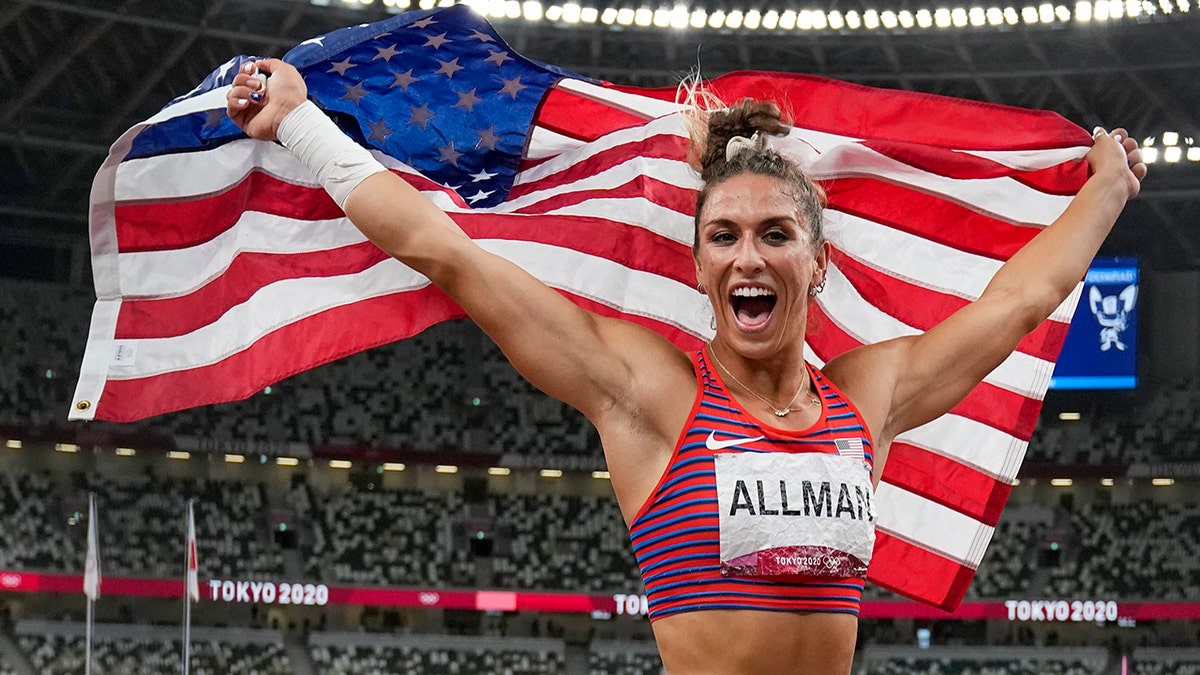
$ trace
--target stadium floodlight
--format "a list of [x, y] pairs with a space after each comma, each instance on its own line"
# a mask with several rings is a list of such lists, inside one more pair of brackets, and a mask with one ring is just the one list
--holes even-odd
[[539, 473], [540, 476], [544, 478], [559, 478], [563, 476], [563, 471], [559, 469], [542, 469]]
[[1101, 478], [1100, 483], [1101, 487], [1112, 487], [1115, 483], [1114, 479], [1110, 478]]
[[873, 9], [869, 9], [863, 12], [863, 23], [864, 27], [870, 30], [876, 30], [880, 25], [878, 13]]
[[953, 25], [960, 28], [965, 27], [968, 23], [968, 17], [967, 12], [964, 8], [958, 7], [951, 10], [951, 20]]
[[119, 447], [115, 449], [115, 455], [123, 457], [132, 457], [136, 455], [136, 450], [132, 448]]
[[601, 23], [608, 25], [614, 24], [617, 20], [618, 11], [614, 8], [608, 7], [601, 13], [600, 18]]
[[1004, 11], [1004, 15], [1006, 23], [1011, 26], [1017, 25], [1020, 21], [1020, 16], [1014, 7], [1007, 7]]
[[661, 28], [665, 28], [671, 25], [671, 11], [661, 7], [653, 11], [652, 22], [655, 27]]
[[330, 469], [348, 469], [352, 468], [352, 462], [349, 460], [334, 459], [329, 461], [328, 465]]
[[646, 7], [642, 7], [637, 9], [634, 15], [634, 24], [641, 27], [647, 27], [652, 24], [653, 16], [653, 11]]
[[974, 27], [980, 27], [985, 25], [987, 21], [986, 12], [982, 7], [972, 7], [967, 13], [967, 19], [969, 24]]
[[862, 26], [862, 20], [859, 14], [853, 10], [849, 10], [844, 16], [846, 26], [852, 30], [856, 30]]
[[1020, 485], [1021, 485], [1021, 483], [1020, 479], [1013, 479], [1012, 484], [1011, 482], [1012, 487], [1016, 487]]
[[678, 4], [670, 11], [670, 27], [677, 29], [682, 29], [688, 27], [690, 17], [688, 9], [685, 5]]
[[710, 28], [719, 29], [724, 25], [725, 15], [723, 10], [719, 9], [708, 15], [708, 24]]
[[1125, 15], [1131, 18], [1138, 17], [1141, 13], [1142, 7], [1139, 0], [1126, 0], [1125, 5]]
[[824, 30], [827, 26], [827, 17], [825, 13], [817, 11], [813, 15], [813, 28], [819, 30]]
[[1070, 478], [1052, 478], [1050, 481], [1050, 485], [1054, 487], [1069, 487], [1073, 485], [1073, 480]]
[[238, 454], [224, 454], [224, 460], [226, 463], [239, 464], [244, 463], [246, 459], [244, 455]]
[[21, 440], [15, 439], [7, 439], [6, 442], [6, 448], [14, 450], [18, 450], [22, 449], [23, 445]]
[[744, 27], [751, 30], [757, 30], [761, 25], [761, 15], [759, 11], [754, 9], [745, 12], [745, 16], [743, 22]]
[[459, 470], [456, 465], [436, 465], [434, 468], [435, 472], [443, 474], [456, 474]]
[[628, 26], [633, 24], [636, 17], [636, 12], [631, 8], [621, 8], [617, 14], [617, 24], [624, 26]]
[[915, 25], [914, 16], [909, 10], [901, 10], [897, 16], [899, 22], [902, 28], [910, 29]]
[[1175, 484], [1175, 480], [1173, 478], [1163, 477], [1158, 478], [1152, 478], [1151, 482], [1152, 486], [1161, 487], [1171, 486]]
[[1166, 131], [1168, 132], [1163, 132], [1161, 138], [1163, 145], [1168, 146], [1173, 146], [1179, 144], [1179, 133], [1172, 131]]
[[578, 23], [580, 18], [581, 8], [578, 4], [571, 2], [562, 5], [562, 20], [567, 23]]
[[1055, 9], [1055, 16], [1060, 23], [1065, 23], [1071, 20], [1071, 10], [1065, 6], [1059, 4]]
[[737, 29], [741, 27], [744, 17], [743, 13], [739, 10], [733, 10], [726, 15], [725, 20], [725, 27], [732, 29]]
[[190, 452], [186, 451], [176, 450], [172, 450], [167, 453], [167, 458], [174, 460], [189, 460], [191, 456]]
[[1163, 158], [1166, 163], [1177, 163], [1182, 159], [1183, 153], [1181, 147], [1172, 145], [1173, 146], [1168, 146], [1163, 149]]
[[508, 0], [505, 4], [506, 12], [506, 18], [513, 19], [520, 19], [522, 12], [520, 0]]
[[1076, 21], [1085, 22], [1090, 22], [1093, 18], [1093, 7], [1091, 3], [1086, 0], [1082, 0], [1076, 3], [1074, 17]]
[[1164, 14], [1170, 14], [1174, 10], [1174, 6], [1170, 0], [1159, 0], [1159, 7]]
[[431, 9], [436, 5], [435, 0], [419, 0], [418, 6], [422, 9]]
[[777, 28], [779, 23], [779, 12], [775, 10], [770, 10], [764, 14], [762, 20], [762, 27], [769, 30], [773, 30]]
[[916, 16], [917, 25], [923, 28], [928, 28], [932, 27], [934, 22], [933, 15], [928, 9], [921, 9], [917, 11]]
[[1200, 147], [1196, 146], [1192, 146], [1187, 149], [1186, 156], [1189, 161], [1196, 162], [1200, 162]]
[[797, 14], [795, 10], [788, 9], [782, 12], [780, 16], [779, 25], [780, 28], [786, 30], [793, 30], [796, 26]]
[[294, 457], [285, 456], [277, 457], [275, 463], [279, 466], [289, 466], [287, 467], [296, 466], [299, 464], [299, 459]]
[[1142, 150], [1142, 156], [1144, 164], [1152, 164], [1156, 162], [1158, 158], [1158, 149], [1154, 147], [1144, 147]]
[[71, 454], [79, 452], [79, 446], [75, 444], [69, 443], [55, 443], [55, 450], [59, 452]]
[[591, 475], [594, 479], [598, 479], [609, 480], [610, 476], [609, 472], [605, 470], [596, 470], [598, 471], [593, 471]]
[[890, 30], [895, 29], [898, 25], [896, 13], [890, 10], [885, 10], [880, 15], [880, 20], [884, 27]]
[[987, 23], [992, 26], [999, 26], [1004, 24], [1004, 20], [1003, 11], [998, 7], [989, 7], [985, 13]]
[[844, 26], [848, 26], [849, 22], [847, 18], [843, 16], [840, 12], [836, 10], [829, 11], [828, 20], [828, 24], [831, 29], [836, 30], [841, 30]]
[[402, 463], [394, 462], [385, 462], [381, 467], [383, 471], [394, 472], [401, 472], [406, 469], [406, 465]]
[[536, 0], [527, 0], [523, 4], [523, 15], [526, 20], [531, 21], [540, 21], [543, 17], [544, 13], [542, 4]]
[[488, 15], [494, 18], [503, 18], [505, 15], [505, 0], [490, 0], [488, 7]]
[[599, 13], [599, 9], [592, 7], [582, 7], [580, 14], [580, 21], [584, 23], [592, 24], [596, 23]]
[[696, 9], [691, 12], [690, 17], [690, 27], [698, 29], [702, 28], [707, 25], [708, 17], [706, 11], [702, 9]]
[[1077, 412], [1068, 412], [1060, 412], [1058, 416], [1059, 420], [1064, 421], [1078, 421], [1082, 419], [1081, 413]]
[[507, 476], [511, 474], [511, 469], [504, 467], [489, 467], [487, 471], [488, 475], [495, 476]]

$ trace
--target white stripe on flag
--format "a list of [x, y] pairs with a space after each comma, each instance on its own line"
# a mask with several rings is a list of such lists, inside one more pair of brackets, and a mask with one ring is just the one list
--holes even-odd
[[993, 477], [1002, 482], [1011, 484], [1020, 466], [1027, 444], [1016, 437], [988, 425], [955, 414], [947, 414], [928, 423], [905, 432], [897, 437], [897, 441], [907, 443], [953, 459]]
[[880, 530], [961, 563], [973, 569], [978, 567], [994, 528], [986, 526], [970, 517], [887, 483], [880, 483], [876, 491], [877, 515], [876, 525]]

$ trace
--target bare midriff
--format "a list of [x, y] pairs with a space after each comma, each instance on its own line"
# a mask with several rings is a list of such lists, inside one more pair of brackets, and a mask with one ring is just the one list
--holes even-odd
[[783, 612], [748, 610], [715, 610], [683, 613], [654, 621], [653, 628], [666, 673], [670, 675], [721, 675], [773, 673], [783, 675], [843, 675], [851, 672], [857, 633], [857, 617], [849, 614]]

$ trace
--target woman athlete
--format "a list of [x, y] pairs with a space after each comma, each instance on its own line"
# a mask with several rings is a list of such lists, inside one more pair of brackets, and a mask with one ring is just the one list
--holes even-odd
[[[1147, 171], [1136, 143], [1124, 130], [1098, 131], [1087, 155], [1091, 176], [1063, 214], [1003, 265], [979, 298], [924, 334], [863, 346], [833, 359], [818, 372], [803, 357], [808, 302], [823, 286], [831, 250], [820, 232], [822, 193], [800, 170], [766, 147], [766, 137], [786, 131], [775, 106], [745, 102], [710, 114], [693, 147], [705, 181], [697, 202], [694, 256], [698, 287], [711, 300], [717, 329], [711, 342], [697, 354], [684, 354], [664, 338], [638, 325], [586, 312], [514, 264], [477, 247], [442, 211], [352, 143], [306, 96], [306, 86], [295, 68], [273, 58], [244, 66], [228, 96], [228, 115], [255, 140], [280, 141], [315, 173], [356, 226], [380, 248], [425, 276], [451, 296], [496, 343], [519, 372], [542, 391], [578, 409], [596, 426], [647, 589], [652, 625], [665, 668], [670, 673], [850, 673], [855, 646], [858, 608], [873, 531], [871, 487], [881, 473], [892, 438], [948, 412], [1070, 294]], [[259, 71], [271, 75], [267, 92]]]

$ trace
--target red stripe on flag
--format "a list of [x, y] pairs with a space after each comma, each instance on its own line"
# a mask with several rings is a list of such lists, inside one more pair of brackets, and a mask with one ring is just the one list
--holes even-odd
[[569, 137], [586, 141], [591, 141], [617, 130], [643, 125], [649, 118], [644, 115], [636, 115], [603, 102], [582, 96], [576, 93], [558, 88], [551, 88], [547, 93], [535, 117], [536, 125]]
[[[964, 298], [918, 285], [869, 266], [835, 248], [833, 262], [866, 301], [905, 324], [921, 331], [929, 330], [958, 310], [971, 303]], [[1019, 342], [1018, 351], [1053, 362], [1059, 355], [1068, 324], [1048, 319]]]
[[823, 183], [831, 209], [852, 215], [956, 249], [998, 260], [1006, 260], [1041, 231], [1041, 227], [1010, 224], [982, 214], [942, 198], [871, 178], [846, 178]]
[[1015, 169], [990, 159], [969, 153], [904, 141], [867, 139], [862, 144], [883, 155], [932, 174], [945, 176], [957, 179], [983, 179], [1008, 177], [1044, 193], [1058, 195], [1073, 195], [1087, 178], [1087, 164], [1080, 161], [1068, 162], [1037, 171]]
[[1012, 487], [953, 459], [907, 443], [896, 441], [890, 446], [884, 470], [884, 481], [969, 516], [990, 526], [996, 525]]
[[[219, 193], [181, 201], [125, 203], [117, 204], [114, 210], [119, 250], [123, 253], [182, 249], [210, 241], [235, 226], [245, 212], [256, 212], [286, 218], [309, 221], [344, 218], [344, 214], [324, 189], [297, 185], [280, 178], [255, 170], [239, 183]], [[417, 190], [441, 192], [461, 207], [466, 208], [465, 201], [455, 192], [447, 189], [418, 174], [393, 171]]]
[[[607, 149], [574, 163], [570, 167], [537, 180], [516, 184], [506, 198], [510, 201], [537, 191], [558, 188], [593, 176], [631, 160], [661, 159], [678, 160], [685, 156], [687, 140], [671, 135], [658, 135], [646, 139], [620, 145]], [[694, 208], [695, 196], [696, 191], [688, 188], [677, 188], [693, 194], [691, 201], [682, 212], [691, 214]]]
[[803, 127], [859, 138], [879, 138], [921, 143], [933, 146], [980, 150], [1048, 149], [1092, 145], [1090, 133], [1052, 112], [1037, 111], [915, 92], [880, 89], [804, 75], [755, 71], [742, 71], [724, 75], [709, 82], [709, 88], [724, 101], [732, 102], [744, 97], [778, 101], [792, 119], [803, 120]]
[[127, 203], [115, 205], [115, 216], [117, 239], [120, 252], [157, 251], [184, 248], [208, 242], [232, 227], [245, 211], [257, 211], [283, 217], [310, 220], [341, 218], [344, 214], [324, 189], [297, 186], [255, 169], [237, 184], [220, 193], [186, 201]]
[[362, 242], [332, 250], [287, 254], [245, 252], [238, 254], [224, 272], [196, 291], [182, 296], [158, 299], [128, 299], [122, 302], [115, 330], [115, 339], [163, 338], [184, 335], [215, 321], [231, 308], [246, 301], [264, 287], [272, 283], [289, 279], [339, 276], [363, 271], [390, 257], [371, 242]]
[[461, 309], [440, 290], [432, 287], [372, 298], [331, 309], [284, 326], [264, 336], [247, 348], [216, 363], [158, 375], [128, 380], [109, 379], [98, 405], [97, 414], [110, 421], [125, 422], [196, 406], [248, 398], [266, 386], [303, 371], [363, 350], [417, 334], [435, 323], [465, 316]]
[[873, 564], [868, 571], [868, 581], [886, 589], [933, 604], [947, 611], [953, 611], [961, 601], [975, 572], [971, 568], [895, 537], [882, 530], [877, 530], [873, 560], [887, 560], [887, 565]]
[[[611, 188], [559, 193], [520, 209], [518, 213], [542, 213], [586, 202], [593, 199], [632, 199], [643, 198], [654, 204], [690, 216], [695, 203], [696, 191], [680, 187], [646, 176], [636, 176], [624, 184]], [[642, 229], [635, 226], [625, 225], [629, 229]]]

